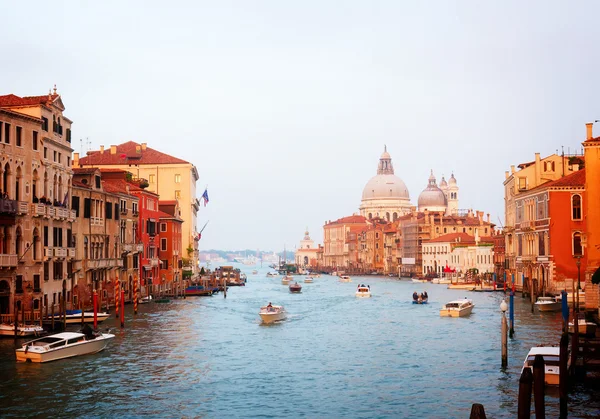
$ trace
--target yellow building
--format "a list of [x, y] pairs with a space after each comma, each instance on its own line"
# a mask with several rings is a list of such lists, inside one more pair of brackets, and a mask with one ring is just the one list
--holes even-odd
[[181, 211], [182, 224], [182, 239], [180, 253], [185, 258], [189, 259], [193, 270], [196, 271], [198, 264], [198, 248], [197, 213], [199, 209], [199, 201], [196, 195], [196, 183], [199, 178], [196, 167], [190, 162], [171, 156], [151, 148], [145, 143], [140, 144], [131, 141], [118, 145], [111, 145], [109, 149], [105, 150], [104, 146], [100, 146], [100, 150], [88, 152], [86, 157], [80, 158], [79, 153], [74, 153], [73, 162], [73, 168], [94, 167], [121, 169], [131, 172], [135, 178], [147, 180], [149, 185], [147, 190], [158, 194], [161, 200], [177, 200]]

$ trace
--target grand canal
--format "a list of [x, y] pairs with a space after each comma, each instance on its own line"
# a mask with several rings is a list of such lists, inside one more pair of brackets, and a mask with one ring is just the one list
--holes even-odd
[[[559, 343], [561, 324], [560, 315], [532, 313], [528, 302], [516, 296], [515, 338], [509, 341], [509, 368], [503, 372], [500, 367], [500, 304], [503, 293], [477, 293], [446, 289], [444, 285], [420, 284], [383, 277], [353, 278], [353, 283], [339, 283], [336, 277], [324, 275], [311, 284], [303, 284], [302, 294], [290, 294], [279, 277], [266, 278], [266, 267], [253, 276], [247, 266], [248, 285], [213, 297], [174, 300], [170, 303], [141, 305], [135, 318], [131, 306], [126, 307], [126, 329], [115, 329], [117, 337], [103, 353], [45, 364], [15, 364], [13, 339], [0, 340], [0, 416], [5, 417], [269, 417], [346, 417], [350, 418], [395, 417], [467, 418], [473, 403], [483, 403], [489, 418], [516, 418], [518, 383], [521, 364], [529, 348], [540, 343]], [[591, 391], [578, 386], [569, 403], [570, 417], [599, 417], [600, 403]], [[438, 309], [446, 301], [467, 296], [477, 305], [469, 318], [439, 318]], [[269, 301], [287, 307], [289, 320], [275, 325], [262, 326], [257, 311]], [[371, 285], [372, 299], [356, 299], [353, 294], [359, 281]], [[428, 291], [430, 305], [411, 305], [413, 291]], [[547, 396], [547, 417], [558, 417], [558, 398]], [[116, 323], [111, 317], [101, 327], [115, 327]]]

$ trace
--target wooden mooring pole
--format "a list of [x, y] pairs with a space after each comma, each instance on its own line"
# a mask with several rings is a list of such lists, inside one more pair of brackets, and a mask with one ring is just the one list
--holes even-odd
[[536, 355], [533, 365], [533, 382], [534, 390], [533, 388], [534, 397], [535, 415], [536, 419], [545, 419], [545, 370], [544, 359], [542, 355]]
[[483, 405], [478, 403], [473, 403], [469, 419], [487, 419]]
[[560, 408], [560, 418], [562, 419], [567, 418], [568, 412], [568, 408], [567, 404], [568, 400], [568, 370], [567, 372], [568, 364], [568, 334], [565, 330], [561, 336], [560, 345], [559, 375], [559, 386]]
[[525, 368], [523, 371], [519, 380], [518, 408], [518, 419], [529, 419], [531, 414], [531, 396], [532, 392], [533, 376], [532, 372], [530, 368]]

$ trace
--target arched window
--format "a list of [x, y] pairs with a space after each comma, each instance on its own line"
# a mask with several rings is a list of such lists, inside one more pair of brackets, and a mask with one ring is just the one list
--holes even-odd
[[393, 221], [396, 221], [398, 217], [398, 215], [395, 211], [393, 214]]
[[372, 217], [372, 213], [369, 213], [368, 216], [369, 219], [372, 219], [373, 215]]
[[575, 220], [581, 220], [582, 218], [581, 203], [581, 196], [577, 194], [576, 194], [572, 196], [572, 219]]
[[582, 256], [583, 254], [583, 250], [581, 242], [581, 233], [576, 231], [573, 235], [573, 255], [576, 256]]
[[388, 212], [386, 212], [386, 220], [389, 221], [390, 221], [390, 213]]

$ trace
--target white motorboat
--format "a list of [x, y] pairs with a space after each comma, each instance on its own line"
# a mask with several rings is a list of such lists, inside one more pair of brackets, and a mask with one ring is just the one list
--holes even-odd
[[555, 347], [547, 346], [545, 347], [532, 347], [526, 357], [523, 366], [522, 371], [526, 368], [531, 368], [533, 373], [533, 365], [536, 355], [542, 355], [544, 360], [545, 372], [545, 385], [559, 385], [560, 347]]
[[[80, 310], [69, 311], [68, 309], [66, 316], [66, 324], [77, 324], [82, 322], [82, 315]], [[85, 312], [83, 318], [84, 323], [93, 323], [94, 319], [94, 315], [93, 312]], [[98, 312], [96, 315], [98, 323], [102, 322], [108, 318], [111, 314], [104, 312]], [[54, 314], [54, 320], [60, 322], [62, 321], [63, 317], [61, 314]], [[52, 320], [52, 315], [48, 317]]]
[[254, 275], [258, 274], [258, 271], [257, 270], [253, 270], [252, 273]]
[[367, 298], [371, 297], [371, 293], [370, 286], [368, 285], [360, 284], [357, 288], [355, 295], [357, 297]]
[[455, 317], [461, 317], [468, 316], [472, 311], [475, 305], [473, 304], [472, 300], [466, 298], [463, 300], [457, 300], [451, 301], [445, 304], [440, 310], [440, 316]]
[[[585, 317], [582, 312], [578, 320], [578, 334], [583, 335], [594, 336], [596, 333], [597, 325], [592, 322], [586, 321]], [[568, 324], [568, 332], [573, 334], [575, 329], [574, 320], [571, 320]]]
[[269, 272], [265, 275], [268, 277], [275, 277], [279, 275], [279, 273], [275, 271], [276, 272]]
[[42, 327], [38, 325], [17, 325], [17, 331], [15, 336], [15, 324], [10, 324], [2, 323], [0, 326], [0, 336], [21, 337], [36, 336], [40, 336], [46, 333]]
[[283, 306], [273, 305], [269, 304], [269, 305], [261, 307], [259, 314], [263, 322], [267, 324], [283, 320], [286, 318], [286, 312]]
[[562, 303], [554, 297], [549, 296], [547, 297], [543, 296], [538, 298], [535, 304], [540, 312], [549, 312], [560, 311]]
[[153, 296], [149, 295], [148, 296], [140, 298], [138, 301], [138, 304], [146, 304], [152, 302], [152, 297]]
[[285, 275], [282, 279], [282, 281], [281, 281], [283, 285], [288, 285], [293, 279], [294, 278], [290, 275]]
[[346, 275], [343, 275], [339, 276], [339, 282], [352, 282], [350, 277]]
[[304, 283], [313, 283], [313, 277], [311, 276], [307, 276], [306, 278], [305, 276]]
[[107, 345], [109, 341], [115, 337], [115, 334], [101, 333], [95, 334], [93, 333], [63, 332], [24, 343], [21, 348], [16, 349], [16, 354], [17, 362], [25, 362], [27, 361], [39, 363], [52, 361], [81, 355], [92, 354], [102, 351]]

